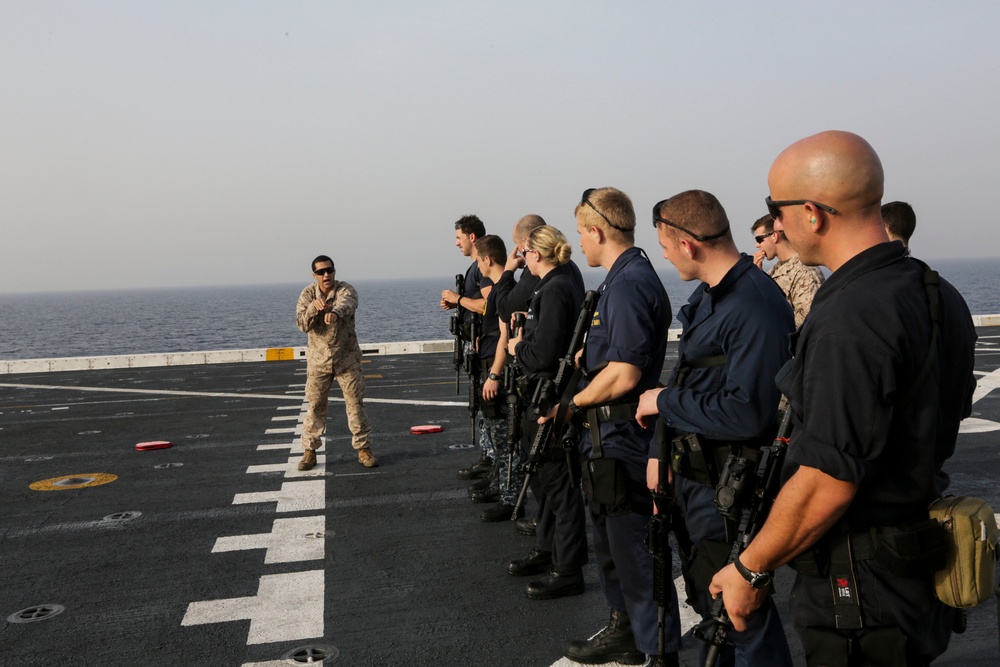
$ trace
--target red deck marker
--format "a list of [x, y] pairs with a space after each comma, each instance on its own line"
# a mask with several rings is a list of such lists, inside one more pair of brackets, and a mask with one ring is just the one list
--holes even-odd
[[172, 443], [167, 441], [151, 441], [149, 442], [143, 442], [135, 444], [135, 449], [138, 451], [146, 451], [151, 450], [164, 449], [172, 447]]
[[413, 434], [419, 434], [436, 433], [444, 431], [443, 426], [439, 425], [420, 425], [416, 426], [412, 426], [409, 431]]

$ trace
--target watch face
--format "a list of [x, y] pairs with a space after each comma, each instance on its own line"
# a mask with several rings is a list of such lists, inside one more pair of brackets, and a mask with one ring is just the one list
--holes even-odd
[[752, 573], [750, 585], [755, 588], [763, 588], [769, 585], [772, 577], [767, 573]]

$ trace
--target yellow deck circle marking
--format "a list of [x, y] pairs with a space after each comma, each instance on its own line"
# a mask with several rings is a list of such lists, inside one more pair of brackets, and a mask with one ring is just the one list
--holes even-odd
[[84, 474], [67, 475], [39, 481], [28, 485], [32, 490], [43, 491], [73, 490], [88, 487], [103, 485], [117, 480], [117, 475], [105, 473], [82, 473]]

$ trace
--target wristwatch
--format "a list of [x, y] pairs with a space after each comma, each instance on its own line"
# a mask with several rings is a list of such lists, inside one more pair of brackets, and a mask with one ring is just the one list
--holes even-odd
[[498, 381], [500, 380], [500, 378], [496, 373], [490, 372], [489, 371], [488, 378], [489, 380]]
[[581, 408], [576, 405], [575, 401], [571, 400], [570, 401], [567, 406], [567, 409], [573, 414], [578, 414], [581, 412]]
[[745, 567], [737, 557], [734, 562], [736, 569], [747, 582], [751, 586], [756, 589], [761, 589], [765, 588], [771, 584], [773, 576], [771, 572], [754, 572]]

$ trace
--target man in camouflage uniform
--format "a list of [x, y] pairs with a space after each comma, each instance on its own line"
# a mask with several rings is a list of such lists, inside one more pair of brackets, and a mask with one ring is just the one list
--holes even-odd
[[758, 250], [754, 255], [754, 263], [762, 270], [765, 257], [769, 261], [777, 257], [778, 261], [767, 274], [776, 281], [793, 309], [796, 328], [800, 327], [810, 309], [813, 297], [825, 278], [819, 268], [804, 265], [781, 231], [774, 231], [772, 217], [768, 214], [757, 220], [751, 227]]
[[297, 468], [302, 471], [313, 469], [316, 463], [316, 451], [321, 445], [321, 438], [326, 428], [329, 392], [335, 377], [345, 398], [348, 425], [353, 435], [353, 448], [357, 450], [359, 463], [366, 467], [376, 467], [378, 463], [369, 446], [371, 429], [364, 408], [365, 385], [361, 369], [361, 353], [355, 330], [355, 313], [358, 303], [357, 291], [350, 284], [336, 281], [334, 263], [329, 257], [322, 255], [312, 261], [312, 269], [316, 282], [306, 287], [299, 296], [296, 309], [296, 322], [299, 329], [308, 335], [307, 356], [307, 379], [305, 393], [309, 406], [303, 429], [302, 440], [304, 455]]

